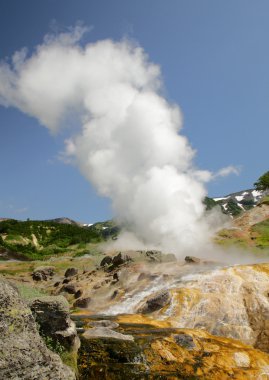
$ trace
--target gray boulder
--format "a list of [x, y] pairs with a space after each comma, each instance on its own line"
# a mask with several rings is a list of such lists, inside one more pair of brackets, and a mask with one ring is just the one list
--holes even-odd
[[122, 334], [112, 330], [106, 327], [95, 327], [85, 331], [82, 335], [84, 339], [103, 338], [108, 338], [125, 341], [134, 341], [134, 340], [133, 336], [129, 335]]
[[55, 274], [55, 267], [51, 266], [40, 266], [42, 267], [38, 267], [33, 271], [32, 276], [33, 280], [38, 281], [42, 281], [42, 280], [46, 281]]
[[0, 379], [21, 380], [38, 380], [42, 379], [51, 380], [75, 380], [75, 375], [71, 369], [63, 364], [59, 356], [50, 351], [45, 344], [38, 332], [35, 321], [30, 309], [21, 298], [16, 288], [10, 283], [0, 278], [0, 334], [1, 338], [0, 351]]
[[42, 335], [51, 337], [54, 342], [58, 342], [68, 350], [76, 351], [79, 347], [79, 338], [78, 338], [75, 324], [70, 318], [69, 309], [69, 305], [66, 299], [62, 296], [45, 296], [47, 297], [36, 298], [30, 301], [29, 305], [35, 318], [37, 322], [40, 327], [40, 331]]

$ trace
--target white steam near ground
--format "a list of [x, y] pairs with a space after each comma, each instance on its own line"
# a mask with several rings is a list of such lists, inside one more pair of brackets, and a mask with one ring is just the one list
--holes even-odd
[[[66, 142], [65, 159], [74, 161], [83, 174], [95, 187], [100, 195], [110, 198], [116, 217], [128, 230], [119, 241], [135, 248], [141, 247], [156, 248], [181, 254], [192, 252], [200, 252], [201, 256], [208, 256], [201, 247], [205, 247], [219, 224], [221, 217], [217, 212], [206, 217], [203, 200], [206, 195], [204, 183], [217, 176], [207, 171], [197, 170], [193, 164], [194, 152], [186, 138], [180, 134], [182, 126], [182, 116], [178, 106], [167, 102], [162, 95], [162, 81], [159, 67], [150, 62], [142, 48], [126, 40], [115, 42], [110, 39], [81, 46], [80, 40], [85, 31], [84, 27], [75, 27], [70, 32], [46, 37], [29, 57], [25, 48], [13, 55], [11, 63], [2, 62], [0, 66], [0, 103], [5, 106], [12, 106], [33, 117], [38, 119], [40, 123], [55, 133], [67, 123], [69, 117], [75, 113], [80, 121], [76, 131]], [[219, 175], [226, 175], [236, 170], [231, 166], [220, 170]]]

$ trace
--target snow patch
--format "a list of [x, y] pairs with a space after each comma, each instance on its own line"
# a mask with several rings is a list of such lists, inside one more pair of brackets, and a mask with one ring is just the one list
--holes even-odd
[[236, 200], [239, 202], [241, 202], [244, 198], [243, 194], [242, 196], [235, 196]]

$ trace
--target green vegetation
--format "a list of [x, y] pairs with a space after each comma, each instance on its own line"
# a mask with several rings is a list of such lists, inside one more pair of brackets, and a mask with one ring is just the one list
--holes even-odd
[[10, 252], [16, 252], [21, 258], [33, 260], [38, 260], [47, 258], [52, 256], [70, 253], [80, 256], [90, 252], [87, 248], [88, 243], [96, 244], [108, 239], [117, 235], [119, 229], [114, 222], [110, 221], [102, 223], [98, 223], [90, 227], [81, 227], [76, 225], [66, 224], [60, 224], [48, 221], [29, 221], [5, 220], [0, 223], [0, 248], [5, 249]]
[[203, 202], [206, 207], [206, 211], [208, 211], [212, 209], [219, 204], [214, 200], [215, 199], [209, 197], [205, 197]]
[[47, 294], [43, 291], [45, 290], [38, 289], [32, 286], [23, 284], [24, 283], [16, 283], [16, 286], [21, 296], [24, 300], [28, 301], [37, 297], [43, 297]]
[[268, 195], [264, 197], [263, 197], [260, 202], [260, 204], [265, 204], [269, 205], [269, 195]]
[[251, 226], [247, 233], [242, 232], [240, 229], [224, 229], [218, 232], [218, 234], [215, 239], [216, 243], [226, 247], [236, 246], [241, 248], [250, 250], [257, 254], [269, 254], [269, 219]]
[[260, 177], [259, 177], [258, 181], [254, 183], [255, 188], [258, 190], [264, 190], [262, 191], [269, 189], [269, 171], [268, 171], [265, 173]]
[[252, 227], [252, 231], [256, 233], [255, 243], [258, 248], [263, 249], [268, 249], [269, 247], [269, 221], [268, 219], [264, 221], [259, 223], [258, 223]]
[[230, 199], [227, 203], [226, 209], [223, 209], [223, 211], [225, 214], [229, 214], [234, 216], [238, 216], [242, 211], [242, 210], [233, 199]]

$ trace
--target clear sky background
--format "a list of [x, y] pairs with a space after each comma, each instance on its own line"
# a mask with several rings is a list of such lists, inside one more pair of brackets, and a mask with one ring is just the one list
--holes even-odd
[[[208, 185], [209, 196], [219, 196], [251, 187], [260, 175], [268, 170], [269, 114], [269, 1], [265, 0], [138, 0], [43, 0], [0, 0], [0, 60], [4, 59], [25, 46], [31, 50], [42, 41], [44, 35], [56, 28], [61, 31], [79, 21], [94, 28], [84, 38], [84, 43], [107, 38], [117, 40], [127, 37], [135, 40], [145, 49], [151, 60], [161, 66], [167, 99], [180, 105], [184, 118], [184, 133], [197, 153], [195, 163], [201, 169], [216, 171], [231, 164], [242, 168], [240, 174], [218, 179]], [[75, 167], [65, 164], [57, 158], [59, 151], [63, 150], [63, 135], [53, 136], [35, 120], [12, 108], [0, 107], [0, 217], [42, 219], [65, 216], [84, 222], [92, 222], [111, 218], [111, 212], [108, 201], [100, 198]]]

